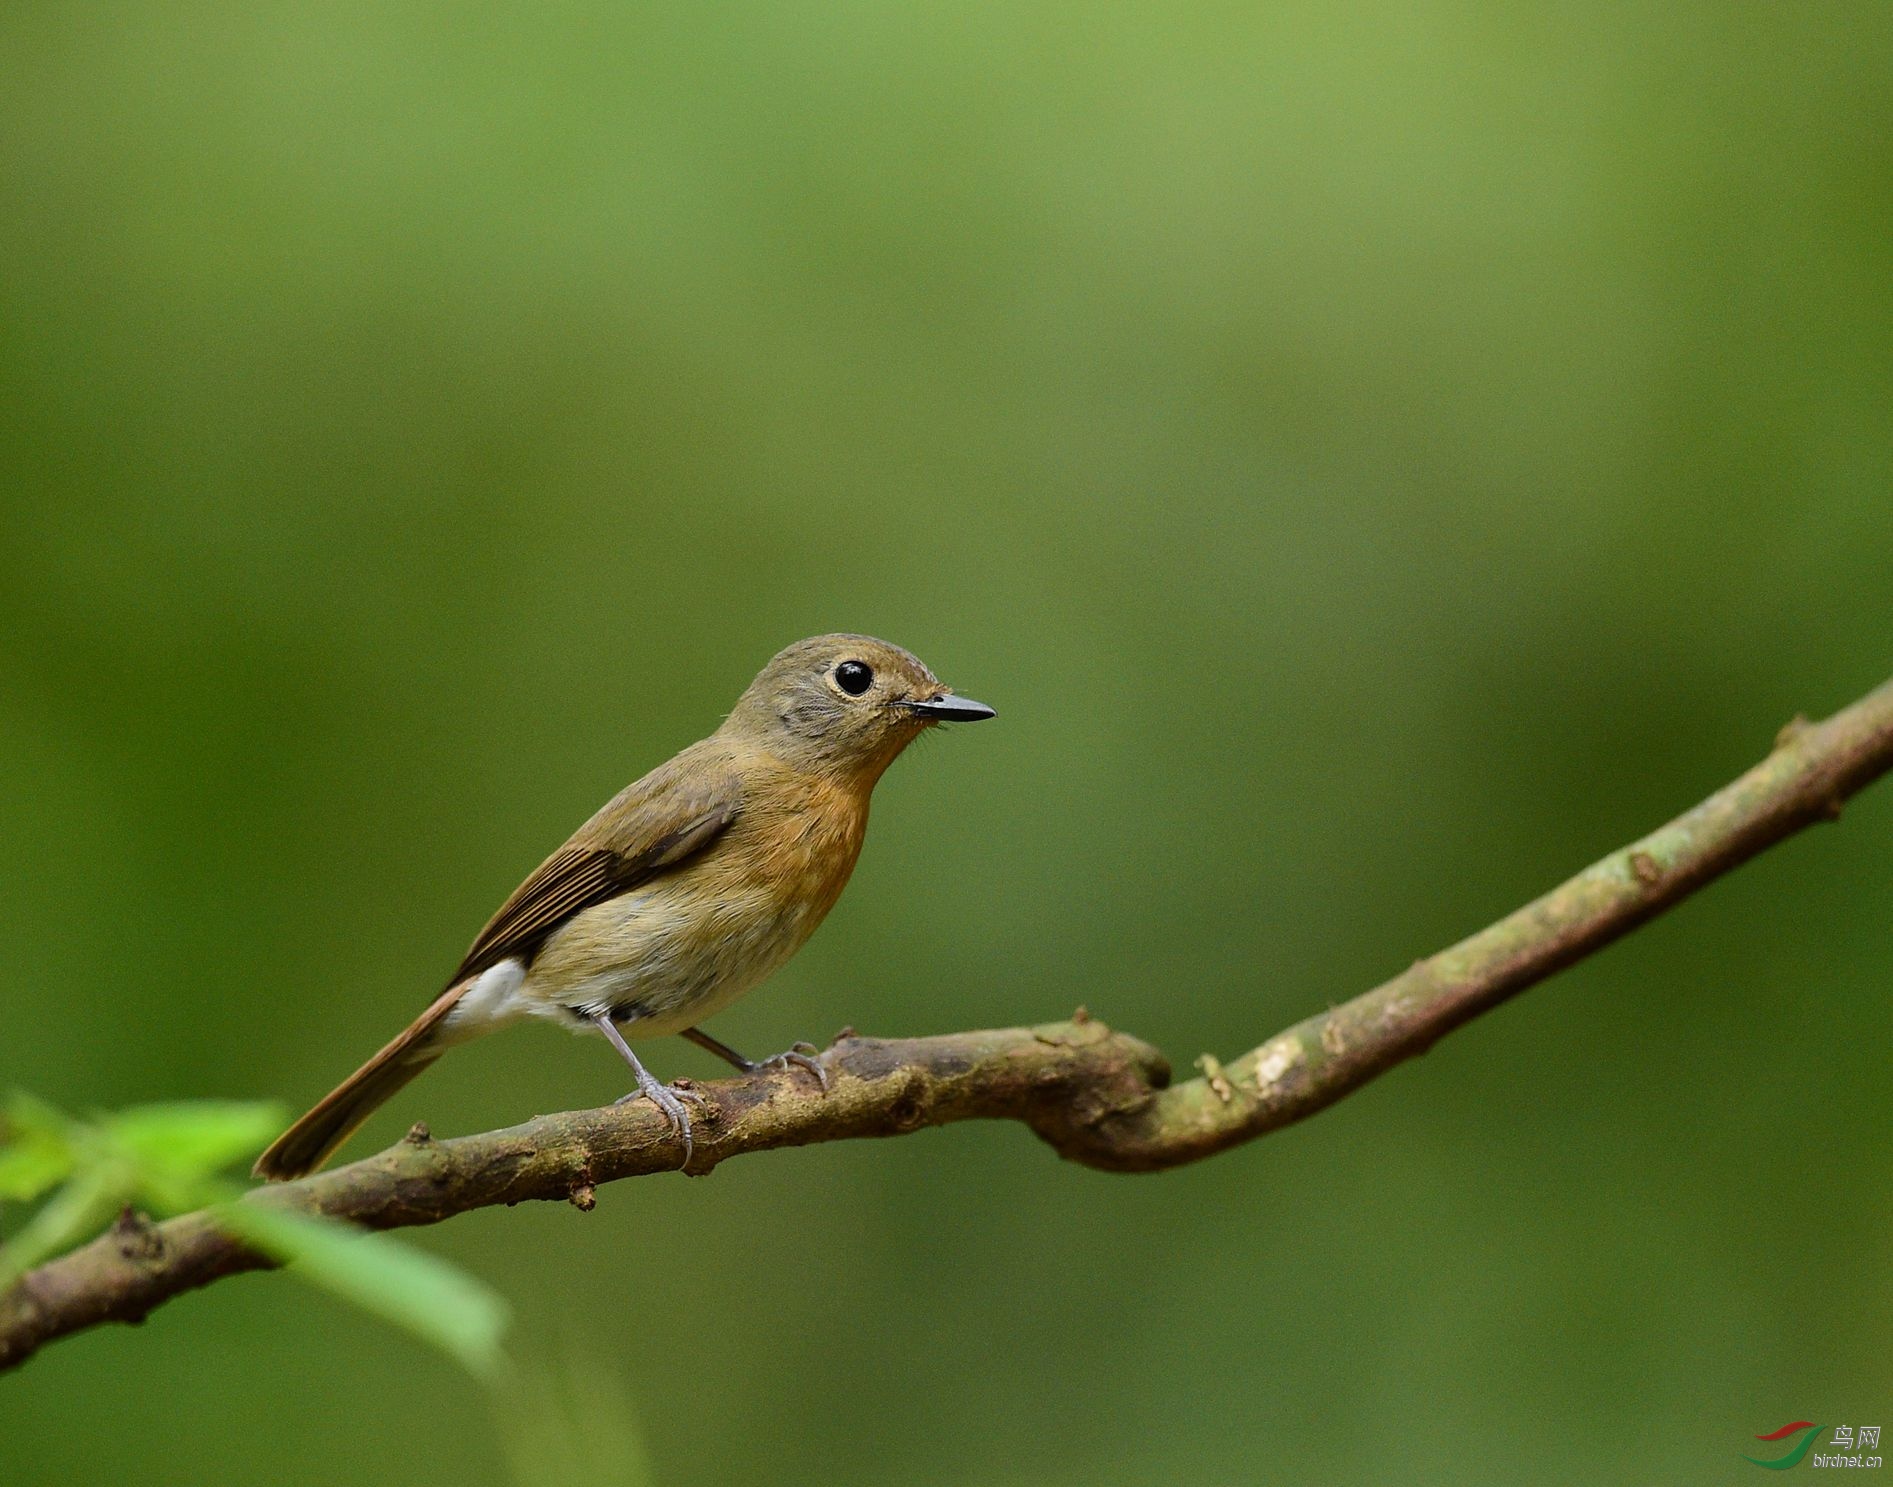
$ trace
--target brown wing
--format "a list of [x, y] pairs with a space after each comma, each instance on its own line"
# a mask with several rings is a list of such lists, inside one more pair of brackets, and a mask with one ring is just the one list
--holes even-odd
[[557, 928], [582, 910], [625, 893], [698, 854], [735, 819], [741, 800], [740, 780], [725, 766], [713, 765], [686, 752], [622, 791], [516, 889], [478, 936], [448, 985], [454, 985], [512, 957], [528, 961]]

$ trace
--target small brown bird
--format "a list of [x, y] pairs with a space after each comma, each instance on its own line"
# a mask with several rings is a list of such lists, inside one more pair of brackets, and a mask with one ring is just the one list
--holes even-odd
[[484, 927], [444, 990], [421, 1016], [291, 1127], [255, 1163], [258, 1177], [285, 1181], [313, 1171], [374, 1111], [450, 1047], [529, 1014], [605, 1036], [630, 1065], [642, 1095], [664, 1112], [691, 1158], [690, 1092], [665, 1086], [645, 1070], [626, 1040], [679, 1033], [747, 1072], [769, 1065], [805, 1067], [826, 1089], [826, 1075], [811, 1048], [754, 1064], [697, 1026], [762, 981], [801, 947], [831, 908], [851, 875], [863, 840], [873, 785], [910, 742], [931, 724], [990, 719], [993, 709], [953, 694], [914, 656], [889, 642], [835, 633], [796, 643], [772, 658], [718, 730], [618, 793], [522, 884]]

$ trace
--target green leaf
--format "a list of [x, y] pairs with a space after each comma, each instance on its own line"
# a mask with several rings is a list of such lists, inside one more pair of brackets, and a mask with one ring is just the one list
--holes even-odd
[[285, 1116], [280, 1106], [267, 1102], [201, 1100], [136, 1106], [104, 1117], [100, 1123], [107, 1136], [119, 1144], [141, 1167], [159, 1165], [178, 1178], [211, 1174], [261, 1149], [282, 1127]]
[[37, 1130], [20, 1129], [4, 1145], [0, 1145], [0, 1200], [31, 1200], [41, 1195], [65, 1179], [73, 1171], [74, 1159], [70, 1143]]
[[223, 1227], [281, 1261], [294, 1274], [418, 1335], [477, 1375], [491, 1378], [503, 1362], [499, 1341], [509, 1319], [506, 1304], [485, 1285], [447, 1263], [384, 1236], [263, 1202], [235, 1201], [239, 1189], [215, 1173], [260, 1148], [282, 1127], [283, 1113], [273, 1104], [227, 1101], [177, 1102], [145, 1105], [79, 1122], [31, 1095], [11, 1094], [0, 1113], [0, 1198], [34, 1199], [65, 1182], [0, 1250], [0, 1288], [42, 1261], [87, 1239], [107, 1225], [120, 1207], [132, 1199], [163, 1213], [210, 1207]]
[[17, 1138], [21, 1133], [37, 1135], [64, 1142], [70, 1139], [77, 1123], [63, 1112], [45, 1101], [22, 1090], [9, 1091], [2, 1111], [9, 1138]]
[[0, 1289], [4, 1289], [28, 1269], [87, 1238], [105, 1226], [124, 1200], [119, 1173], [102, 1170], [82, 1172], [53, 1196], [13, 1238], [0, 1247]]
[[254, 1202], [235, 1202], [217, 1208], [218, 1222], [288, 1265], [289, 1271], [406, 1329], [444, 1351], [477, 1376], [489, 1376], [501, 1362], [500, 1340], [510, 1318], [506, 1302], [481, 1282], [444, 1261], [379, 1233]]

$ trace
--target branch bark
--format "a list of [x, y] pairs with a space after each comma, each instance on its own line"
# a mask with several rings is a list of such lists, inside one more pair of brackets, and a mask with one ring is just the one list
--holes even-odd
[[[1065, 1158], [1108, 1171], [1148, 1172], [1199, 1160], [1318, 1112], [1473, 1018], [1623, 935], [1771, 845], [1814, 822], [1838, 818], [1843, 801], [1893, 767], [1893, 680], [1822, 723], [1791, 722], [1765, 760], [1694, 808], [1489, 927], [1341, 1006], [1300, 1022], [1226, 1065], [1205, 1058], [1203, 1077], [1172, 1084], [1168, 1063], [1154, 1047], [1082, 1014], [1065, 1023], [895, 1041], [841, 1034], [824, 1056], [831, 1088], [821, 1095], [802, 1073], [780, 1072], [706, 1085], [690, 1172], [703, 1175], [734, 1155], [822, 1141], [892, 1135], [969, 1118], [1020, 1120]], [[589, 1209], [599, 1184], [676, 1168], [680, 1150], [659, 1113], [644, 1103], [544, 1116], [504, 1130], [436, 1141], [419, 1126], [393, 1148], [337, 1170], [247, 1194], [245, 1201], [321, 1213], [376, 1229], [435, 1223], [480, 1206], [551, 1198]], [[106, 1321], [136, 1322], [171, 1297], [240, 1271], [269, 1268], [271, 1262], [197, 1212], [155, 1224], [131, 1214], [100, 1238], [25, 1275], [0, 1297], [0, 1370], [16, 1366], [47, 1342]]]

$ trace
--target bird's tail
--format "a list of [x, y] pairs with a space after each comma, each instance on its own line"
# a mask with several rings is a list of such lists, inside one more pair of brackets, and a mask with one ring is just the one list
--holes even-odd
[[430, 1065], [453, 1040], [443, 1036], [442, 1023], [472, 982], [466, 980], [447, 989], [425, 1012], [290, 1127], [258, 1158], [252, 1174], [271, 1181], [293, 1180], [315, 1171], [373, 1112]]

